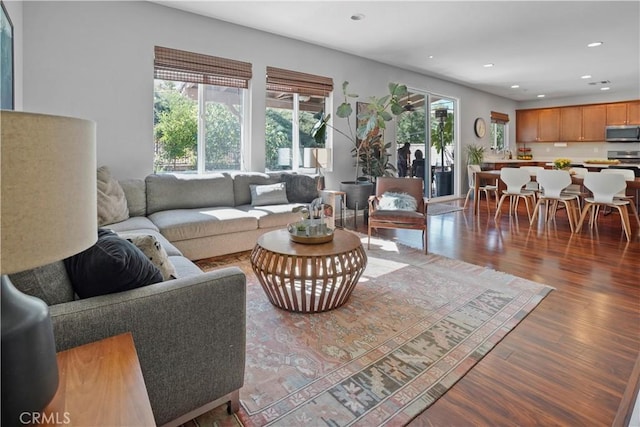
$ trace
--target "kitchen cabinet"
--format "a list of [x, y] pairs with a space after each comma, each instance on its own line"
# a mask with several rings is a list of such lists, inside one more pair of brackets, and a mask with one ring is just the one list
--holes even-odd
[[602, 142], [606, 138], [604, 133], [607, 114], [607, 109], [605, 105], [600, 104], [598, 105], [592, 105], [560, 108], [560, 141], [571, 142]]
[[606, 125], [640, 125], [640, 101], [632, 101], [628, 102], [606, 104]]
[[519, 110], [516, 111], [516, 141], [520, 143], [537, 142], [558, 142], [560, 134], [560, 109], [556, 108], [545, 108], [547, 109]]

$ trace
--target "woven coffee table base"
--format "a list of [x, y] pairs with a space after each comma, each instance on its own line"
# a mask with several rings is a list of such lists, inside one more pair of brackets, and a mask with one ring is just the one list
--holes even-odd
[[264, 291], [273, 305], [288, 311], [307, 313], [316, 313], [334, 309], [342, 305], [348, 300], [367, 264], [367, 256], [361, 245], [341, 253], [326, 255], [322, 255], [322, 245], [317, 245], [318, 255], [295, 255], [272, 252], [262, 247], [258, 243], [253, 250], [251, 257], [252, 267]]

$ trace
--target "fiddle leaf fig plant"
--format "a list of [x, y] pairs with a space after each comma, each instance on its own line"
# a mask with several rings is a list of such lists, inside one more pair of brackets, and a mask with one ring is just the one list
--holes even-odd
[[404, 111], [399, 102], [402, 97], [408, 94], [406, 85], [395, 83], [389, 83], [388, 88], [389, 94], [379, 97], [371, 96], [364, 105], [362, 111], [356, 112], [356, 127], [354, 131], [351, 119], [354, 114], [354, 110], [351, 101], [360, 95], [348, 92], [349, 81], [345, 81], [342, 85], [343, 101], [336, 109], [336, 116], [347, 120], [348, 133], [329, 125], [330, 114], [326, 115], [322, 112], [317, 115], [318, 121], [314, 126], [310, 135], [317, 140], [324, 137], [328, 126], [346, 138], [353, 146], [351, 153], [356, 160], [355, 171], [355, 180], [357, 181], [361, 170], [364, 175], [374, 178], [385, 175], [391, 175], [395, 168], [389, 160], [391, 143], [384, 143], [384, 131], [388, 122]]

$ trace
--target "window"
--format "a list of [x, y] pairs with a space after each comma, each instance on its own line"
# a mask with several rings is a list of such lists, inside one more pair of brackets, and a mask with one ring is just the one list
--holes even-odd
[[272, 67], [267, 67], [266, 120], [266, 170], [297, 170], [305, 172], [319, 171], [321, 168], [331, 170], [330, 158], [331, 136], [327, 136], [327, 140], [318, 144], [310, 134], [319, 114], [332, 109], [330, 95], [333, 89], [333, 80], [329, 78]]
[[252, 75], [251, 64], [243, 62], [156, 46], [154, 65], [154, 133], [155, 145], [154, 168], [155, 172], [192, 172], [203, 173], [221, 170], [243, 170], [244, 138], [248, 121], [245, 99], [247, 95], [248, 83]]
[[507, 127], [509, 120], [508, 114], [491, 111], [491, 125], [490, 129], [491, 141], [491, 149], [497, 152], [507, 150], [509, 149]]

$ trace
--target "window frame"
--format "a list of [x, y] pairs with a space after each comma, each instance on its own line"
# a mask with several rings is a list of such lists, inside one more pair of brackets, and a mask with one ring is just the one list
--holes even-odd
[[[196, 164], [195, 170], [189, 170], [187, 173], [206, 174], [235, 169], [206, 170], [206, 127], [205, 114], [207, 101], [205, 96], [206, 86], [235, 88], [239, 90], [242, 103], [240, 129], [240, 149], [239, 170], [246, 170], [250, 153], [250, 149], [247, 138], [250, 134], [250, 96], [252, 72], [252, 63], [158, 46], [154, 46], [154, 80], [172, 81], [197, 85], [197, 103], [198, 109], [197, 113]], [[173, 174], [178, 171], [166, 171]], [[154, 170], [156, 161], [154, 153]]]

